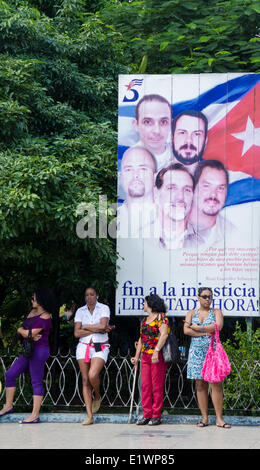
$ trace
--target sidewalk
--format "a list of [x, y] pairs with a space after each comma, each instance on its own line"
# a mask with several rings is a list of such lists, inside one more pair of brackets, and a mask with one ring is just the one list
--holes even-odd
[[206, 428], [197, 428], [198, 416], [179, 416], [163, 417], [163, 424], [155, 427], [145, 426], [139, 427], [134, 424], [128, 424], [128, 415], [96, 415], [94, 425], [84, 427], [80, 424], [85, 417], [84, 413], [41, 413], [41, 424], [19, 425], [19, 421], [29, 414], [14, 414], [3, 417], [0, 422], [0, 449], [94, 449], [98, 450], [105, 449], [130, 449], [134, 452], [138, 449], [244, 449], [260, 449], [260, 418], [251, 418], [246, 420], [242, 417], [226, 417], [225, 419], [232, 425], [231, 429], [216, 428], [214, 416], [210, 417], [210, 425]]

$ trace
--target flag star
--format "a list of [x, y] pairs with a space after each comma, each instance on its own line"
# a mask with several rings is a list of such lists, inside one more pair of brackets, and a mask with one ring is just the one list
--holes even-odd
[[246, 128], [243, 132], [232, 134], [232, 136], [244, 142], [242, 154], [242, 156], [254, 145], [260, 146], [260, 128], [255, 128], [249, 116], [248, 117], [246, 127]]

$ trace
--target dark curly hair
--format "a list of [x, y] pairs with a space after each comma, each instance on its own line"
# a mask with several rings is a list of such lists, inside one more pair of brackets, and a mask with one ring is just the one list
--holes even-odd
[[162, 313], [166, 313], [166, 306], [163, 300], [156, 294], [152, 294], [147, 296], [146, 295], [145, 299], [148, 305], [152, 310], [152, 312]]
[[213, 296], [213, 292], [211, 288], [209, 287], [200, 287], [198, 290], [198, 296], [202, 296], [201, 295], [204, 290], [209, 290]]
[[86, 291], [86, 290], [91, 289], [95, 291], [96, 295], [99, 295], [99, 293], [97, 289], [97, 288], [92, 285], [89, 285], [85, 288], [84, 293], [85, 295]]
[[47, 312], [50, 314], [54, 314], [56, 309], [57, 309], [57, 300], [52, 290], [46, 287], [39, 287], [34, 290], [34, 292], [37, 303]]

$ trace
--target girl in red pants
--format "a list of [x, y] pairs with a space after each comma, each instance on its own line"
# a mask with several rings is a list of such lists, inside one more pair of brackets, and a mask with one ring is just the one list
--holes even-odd
[[165, 375], [167, 369], [167, 365], [163, 360], [161, 349], [164, 345], [167, 339], [169, 332], [169, 320], [165, 315], [166, 307], [162, 299], [156, 293], [145, 297], [144, 310], [148, 315], [142, 322], [140, 332], [140, 336], [137, 347], [135, 357], [130, 359], [133, 364], [137, 365], [141, 353], [142, 353], [141, 364], [141, 394], [143, 413], [143, 417], [137, 421], [136, 425], [156, 425], [161, 424], [161, 411], [163, 404], [163, 394]]

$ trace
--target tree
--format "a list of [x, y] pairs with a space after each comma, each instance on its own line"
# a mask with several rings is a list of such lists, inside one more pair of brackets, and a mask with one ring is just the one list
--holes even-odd
[[94, 15], [84, 14], [85, 2], [39, 1], [10, 2], [0, 2], [1, 25], [0, 30], [1, 55], [0, 74], [0, 240], [0, 282], [2, 311], [6, 312], [6, 307], [12, 299], [29, 298], [35, 285], [44, 284], [54, 287], [61, 304], [73, 298], [80, 303], [86, 283], [95, 283], [107, 299], [114, 290], [116, 257], [115, 240], [108, 238], [91, 238], [81, 239], [77, 236], [76, 226], [81, 216], [76, 209], [83, 203], [91, 203], [98, 210], [100, 195], [107, 195], [108, 205], [116, 200], [117, 136], [116, 132], [117, 116], [117, 76], [120, 71], [130, 72], [124, 61], [122, 35], [106, 25]]
[[130, 63], [134, 62], [140, 64], [143, 57], [148, 58], [146, 73], [198, 73], [213, 72], [217, 73], [228, 72], [255, 72], [259, 71], [260, 60], [259, 55], [259, 28], [260, 10], [259, 3], [254, 0], [225, 0], [217, 2], [213, 0], [199, 0], [195, 2], [190, 0], [145, 0], [132, 2], [115, 0], [108, 3], [99, 14], [101, 19], [110, 22], [116, 29], [122, 33], [128, 45], [127, 50]]

